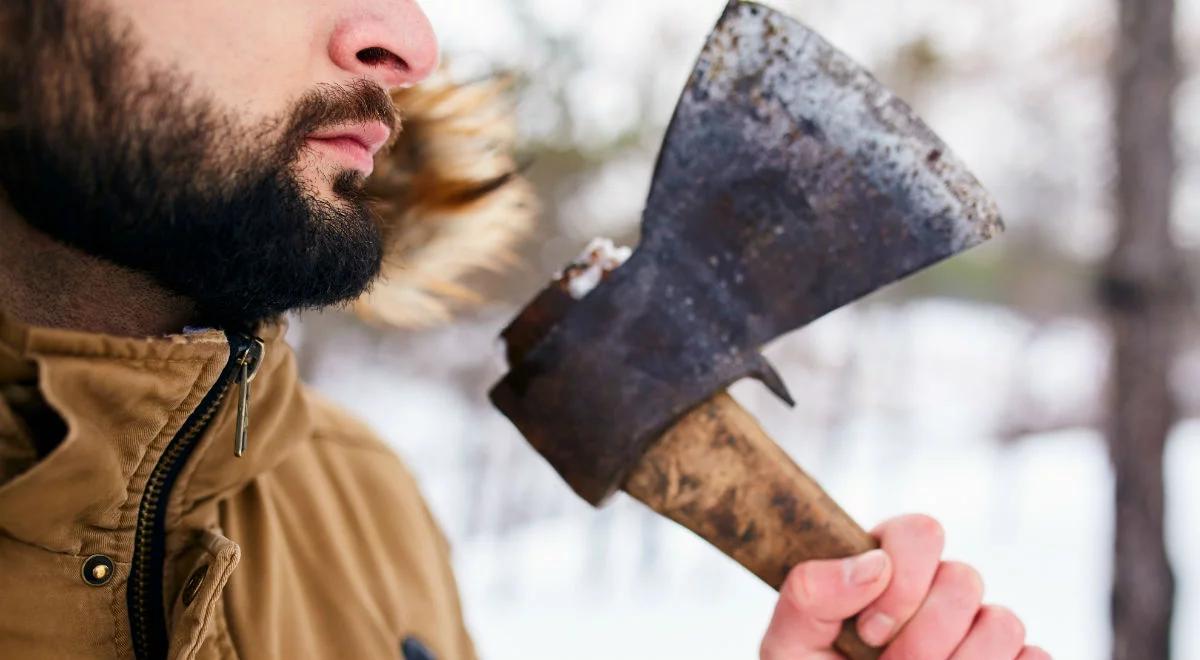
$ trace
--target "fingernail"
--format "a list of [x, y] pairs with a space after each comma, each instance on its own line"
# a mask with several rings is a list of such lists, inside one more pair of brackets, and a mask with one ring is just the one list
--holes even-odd
[[863, 585], [873, 582], [881, 575], [886, 565], [887, 559], [884, 551], [876, 549], [847, 560], [844, 564], [846, 582], [851, 585]]
[[861, 620], [858, 626], [858, 632], [863, 642], [874, 647], [880, 647], [890, 638], [895, 625], [894, 619], [881, 612], [876, 612]]

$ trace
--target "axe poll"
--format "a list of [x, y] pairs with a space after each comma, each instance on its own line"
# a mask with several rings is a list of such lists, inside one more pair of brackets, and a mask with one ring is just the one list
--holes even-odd
[[[758, 351], [766, 343], [864, 295], [992, 237], [1003, 228], [995, 203], [967, 169], [906, 105], [859, 66], [799, 22], [765, 6], [736, 0], [729, 3], [701, 54], [668, 128], [643, 216], [641, 243], [623, 265], [583, 264], [576, 268], [599, 282], [591, 292], [580, 290], [571, 270], [541, 293], [504, 332], [511, 371], [491, 390], [491, 399], [580, 496], [597, 506], [619, 488], [700, 535], [777, 590], [792, 566], [809, 559], [845, 557], [872, 549], [877, 543], [766, 435], [756, 422], [724, 390], [745, 376], [758, 379], [788, 403], [793, 402], [782, 381]], [[855, 660], [879, 655], [859, 640], [849, 621], [838, 638], [837, 648]]]

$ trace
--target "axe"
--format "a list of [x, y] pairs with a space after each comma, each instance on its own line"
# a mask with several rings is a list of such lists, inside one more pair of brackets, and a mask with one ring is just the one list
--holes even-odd
[[[764, 344], [868, 293], [990, 238], [1003, 228], [995, 204], [965, 167], [907, 106], [860, 67], [802, 24], [762, 5], [730, 1], [701, 54], [668, 128], [643, 216], [641, 243], [624, 264], [604, 271], [594, 289], [585, 293], [569, 271], [539, 295], [504, 332], [510, 370], [490, 392], [491, 399], [580, 496], [597, 507], [618, 488], [698, 534], [777, 590], [793, 565], [806, 560], [851, 556], [878, 544], [766, 435], [757, 422], [723, 391], [735, 381], [752, 376], [791, 405], [784, 383], [758, 351]], [[835, 644], [854, 660], [877, 657], [880, 652], [861, 643], [849, 621]]]

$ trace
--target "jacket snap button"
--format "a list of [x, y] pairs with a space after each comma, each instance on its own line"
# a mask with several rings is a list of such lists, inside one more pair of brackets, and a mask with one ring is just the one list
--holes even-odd
[[190, 605], [196, 597], [206, 575], [208, 569], [208, 565], [202, 565], [192, 572], [185, 584], [182, 593], [182, 601], [185, 606]]
[[82, 567], [82, 578], [87, 584], [97, 587], [107, 584], [112, 578], [115, 571], [114, 563], [109, 557], [102, 555], [92, 555], [86, 559]]
[[403, 640], [401, 648], [404, 660], [436, 660], [436, 657], [420, 640], [413, 636], [409, 636]]

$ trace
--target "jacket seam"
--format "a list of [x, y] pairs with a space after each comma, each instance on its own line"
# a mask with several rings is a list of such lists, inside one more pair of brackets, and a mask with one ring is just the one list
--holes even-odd
[[174, 514], [171, 513], [170, 501], [168, 503], [168, 524], [178, 524], [181, 518], [193, 509], [197, 498], [193, 496], [192, 483], [212, 448], [218, 441], [213, 435], [220, 419], [230, 405], [231, 397], [227, 396], [214, 412], [210, 425], [197, 441], [196, 450], [189, 461], [189, 466], [185, 467], [175, 487], [178, 496], [172, 498], [177, 505], [174, 509]]
[[140, 364], [153, 362], [170, 363], [203, 363], [212, 358], [202, 357], [172, 358], [147, 356], [129, 357], [115, 357], [103, 354], [44, 352], [36, 352], [25, 358], [36, 363], [41, 359], [49, 357], [62, 357], [94, 361], [100, 361], [127, 364]]
[[[145, 446], [132, 473], [126, 492], [126, 497], [120, 508], [127, 513], [122, 516], [121, 525], [124, 529], [136, 526], [139, 506], [131, 506], [136, 497], [144, 496], [145, 481], [139, 484], [140, 488], [136, 488], [133, 478], [145, 468], [152, 448], [159, 444], [164, 437], [168, 438], [161, 448], [164, 452], [174, 436], [187, 422], [187, 418], [191, 414], [187, 412], [177, 426], [166, 424], [160, 429], [153, 440]], [[197, 392], [201, 390], [200, 401], [203, 400], [205, 388], [201, 386], [201, 379], [199, 374], [190, 386], [187, 394], [169, 414], [168, 419], [176, 415], [182, 410], [186, 411], [188, 402]], [[206, 364], [211, 362], [212, 358], [187, 360]], [[149, 469], [153, 472], [153, 464]]]
[[228, 626], [228, 616], [225, 612], [225, 590], [222, 590], [219, 606], [222, 614], [216, 617], [215, 624], [216, 642], [220, 655], [223, 660], [239, 660], [239, 655], [236, 648], [233, 643], [232, 634]]
[[356, 439], [346, 439], [338, 435], [328, 434], [318, 431], [313, 433], [313, 441], [334, 444], [345, 448], [356, 449], [397, 458], [395, 452], [385, 445], [378, 442], [369, 443]]
[[[209, 600], [197, 623], [197, 637], [185, 652], [183, 657], [188, 659], [196, 657], [203, 645], [204, 639], [204, 634], [222, 599], [225, 585]], [[222, 575], [217, 577], [215, 584], [226, 585], [229, 578], [234, 570], [232, 565], [227, 565], [222, 570]], [[220, 633], [216, 630], [218, 638]]]
[[[123, 622], [127, 620], [127, 615], [123, 607], [125, 601], [125, 597], [124, 589], [111, 589], [110, 612], [112, 618], [111, 635], [111, 640], [114, 656], [119, 658], [121, 649], [120, 640], [120, 631], [123, 630]], [[128, 580], [128, 568], [126, 571], [126, 577]]]
[[[26, 547], [35, 549], [62, 557], [66, 557], [78, 559], [85, 559], [96, 553], [87, 552], [79, 553], [71, 551], [61, 551], [17, 537], [7, 530], [0, 528], [0, 539], [10, 541]], [[113, 561], [119, 566], [124, 566], [129, 564], [129, 562]]]

